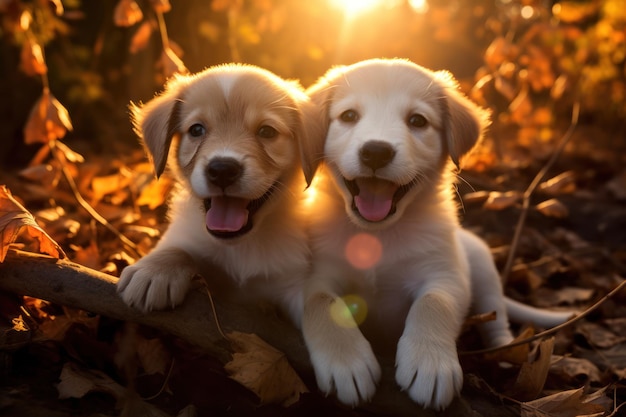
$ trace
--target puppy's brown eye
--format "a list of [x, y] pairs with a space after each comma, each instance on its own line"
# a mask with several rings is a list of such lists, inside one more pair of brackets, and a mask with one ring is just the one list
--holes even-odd
[[408, 119], [408, 124], [412, 127], [420, 128], [426, 126], [427, 122], [426, 118], [420, 114], [412, 114]]
[[341, 121], [348, 123], [353, 123], [357, 121], [359, 117], [358, 113], [356, 111], [352, 110], [347, 110], [342, 113], [339, 117]]
[[199, 137], [203, 136], [206, 132], [206, 128], [202, 125], [198, 123], [194, 124], [188, 129], [188, 133], [193, 137]]
[[270, 126], [266, 125], [262, 125], [257, 131], [257, 136], [262, 137], [260, 138], [270, 139], [275, 137], [278, 135], [278, 131], [274, 128]]

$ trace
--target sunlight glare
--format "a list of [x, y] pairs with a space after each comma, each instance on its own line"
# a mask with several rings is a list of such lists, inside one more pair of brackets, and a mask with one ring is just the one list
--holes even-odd
[[409, 0], [408, 2], [411, 9], [417, 13], [424, 14], [428, 11], [429, 7], [428, 2], [427, 0]]
[[372, 268], [379, 262], [382, 256], [382, 245], [379, 239], [376, 237], [367, 233], [358, 233], [351, 238], [347, 243], [345, 249], [345, 254], [346, 258], [353, 267], [363, 270]]
[[331, 3], [336, 7], [341, 8], [344, 12], [346, 16], [351, 17], [355, 16], [368, 11], [384, 3], [384, 0], [331, 0]]

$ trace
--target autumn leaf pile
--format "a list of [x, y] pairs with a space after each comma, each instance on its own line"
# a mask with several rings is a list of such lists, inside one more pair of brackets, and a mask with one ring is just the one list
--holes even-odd
[[[502, 2], [501, 15], [488, 18], [485, 26], [491, 35], [475, 78], [462, 83], [471, 98], [492, 110], [494, 122], [482, 148], [465, 161], [458, 187], [461, 222], [488, 241], [510, 297], [538, 307], [584, 312], [585, 318], [552, 333], [515, 323], [519, 346], [505, 350], [483, 351], [474, 325], [491, 317], [470, 317], [458, 343], [466, 380], [461, 398], [482, 416], [619, 416], [626, 408], [626, 290], [616, 290], [626, 275], [626, 151], [623, 125], [597, 123], [599, 113], [614, 121], [624, 116], [624, 63], [626, 17], [622, 0], [557, 3], [550, 11], [540, 1]], [[256, 335], [237, 332], [222, 335], [232, 360], [223, 363], [179, 339], [160, 331], [19, 294], [0, 291], [0, 414], [74, 416], [122, 415], [126, 416], [265, 415], [393, 415], [375, 408], [346, 409], [316, 392], [312, 375], [298, 375], [289, 365], [288, 354], [269, 345]], [[156, 180], [142, 150], [127, 144], [114, 158], [91, 151], [77, 153], [65, 137], [74, 128], [67, 108], [52, 94], [44, 45], [47, 34], [40, 24], [47, 21], [63, 33], [61, 1], [14, 2], [0, 5], [22, 41], [19, 70], [42, 81], [41, 95], [33, 104], [23, 127], [23, 142], [39, 147], [29, 164], [13, 172], [0, 172], [0, 262], [23, 251], [40, 252], [55, 258], [64, 258], [113, 276], [151, 250], [166, 227], [166, 201], [173, 182], [166, 175]], [[136, 28], [128, 46], [131, 54], [146, 48], [152, 38], [159, 37], [161, 46], [154, 68], [154, 79], [162, 82], [176, 72], [187, 72], [181, 48], [169, 38], [163, 16], [173, 8], [167, 1], [118, 0], [111, 16], [116, 26]], [[241, 1], [211, 1], [211, 11], [229, 15], [227, 36], [232, 55], [241, 58], [267, 34], [280, 33], [286, 2], [254, 1], [256, 24]], [[448, 39], [465, 12], [431, 2], [430, 17], [442, 27], [433, 36]], [[335, 39], [321, 46], [308, 45], [307, 54], [319, 57]], [[204, 25], [203, 31], [217, 37], [217, 28]], [[414, 415], [432, 415], [417, 408]]]

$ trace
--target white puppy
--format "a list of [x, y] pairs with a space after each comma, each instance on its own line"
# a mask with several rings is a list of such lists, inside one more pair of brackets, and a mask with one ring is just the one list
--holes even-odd
[[512, 341], [500, 281], [488, 248], [480, 239], [460, 227], [454, 200], [453, 167], [476, 144], [488, 122], [488, 114], [461, 94], [454, 79], [448, 72], [433, 72], [405, 60], [374, 60], [332, 69], [307, 91], [316, 107], [309, 131], [325, 161], [316, 180], [317, 201], [309, 216], [312, 222], [313, 275], [307, 283], [302, 328], [320, 389], [328, 393], [334, 391], [342, 402], [353, 405], [372, 397], [381, 372], [370, 343], [381, 349], [391, 346], [396, 352], [396, 382], [419, 404], [437, 409], [447, 407], [462, 387], [463, 376], [456, 349], [456, 340], [473, 298], [476, 312], [497, 311], [497, 320], [484, 326], [484, 337], [491, 346]]
[[309, 100], [300, 86], [257, 67], [233, 64], [214, 67], [192, 76], [178, 76], [168, 83], [163, 93], [142, 106], [131, 106], [134, 126], [154, 164], [157, 175], [163, 173], [169, 153], [169, 166], [174, 172], [178, 186], [171, 200], [169, 215], [171, 224], [152, 252], [123, 270], [117, 289], [127, 304], [145, 310], [173, 307], [183, 301], [193, 276], [220, 266], [229, 276], [232, 282], [209, 282], [217, 287], [230, 285], [243, 296], [268, 297], [297, 316], [301, 310], [301, 279], [306, 276], [310, 258], [301, 208], [303, 193], [312, 171], [306, 167], [303, 177], [299, 153], [308, 153], [301, 111]]

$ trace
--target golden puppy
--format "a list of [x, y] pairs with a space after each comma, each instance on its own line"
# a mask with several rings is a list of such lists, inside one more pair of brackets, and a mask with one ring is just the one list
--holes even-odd
[[268, 297], [296, 315], [301, 311], [301, 279], [305, 276], [309, 263], [309, 251], [301, 213], [302, 193], [311, 177], [311, 168], [305, 168], [303, 177], [300, 153], [309, 153], [300, 110], [309, 100], [299, 85], [284, 80], [266, 70], [251, 66], [234, 64], [210, 68], [196, 75], [176, 77], [168, 83], [163, 93], [142, 106], [131, 106], [134, 126], [154, 164], [157, 176], [163, 172], [169, 155], [169, 166], [174, 172], [178, 185], [171, 199], [169, 215], [171, 224], [152, 252], [122, 271], [117, 290], [127, 304], [145, 310], [173, 307], [183, 301], [193, 276], [209, 268], [221, 267], [232, 279], [231, 283], [212, 283], [217, 286], [233, 284], [246, 297]]
[[[318, 198], [310, 213], [313, 272], [306, 284], [302, 329], [321, 391], [336, 393], [341, 402], [353, 405], [370, 398], [374, 394], [381, 371], [370, 342], [380, 349], [391, 347], [396, 353], [396, 382], [415, 402], [438, 410], [447, 407], [462, 387], [463, 375], [456, 351], [456, 339], [473, 300], [477, 312], [497, 311], [497, 320], [483, 326], [485, 339], [489, 345], [505, 344], [512, 340], [501, 284], [488, 248], [480, 239], [460, 227], [453, 195], [454, 166], [479, 140], [488, 121], [488, 114], [460, 93], [452, 76], [446, 72], [433, 72], [405, 60], [383, 60], [375, 59], [332, 69], [307, 91], [317, 109], [310, 116], [309, 133], [314, 140], [312, 151], [323, 154], [324, 160], [316, 187]], [[517, 313], [525, 307], [515, 303]], [[566, 317], [558, 315], [556, 322], [562, 322]]]

